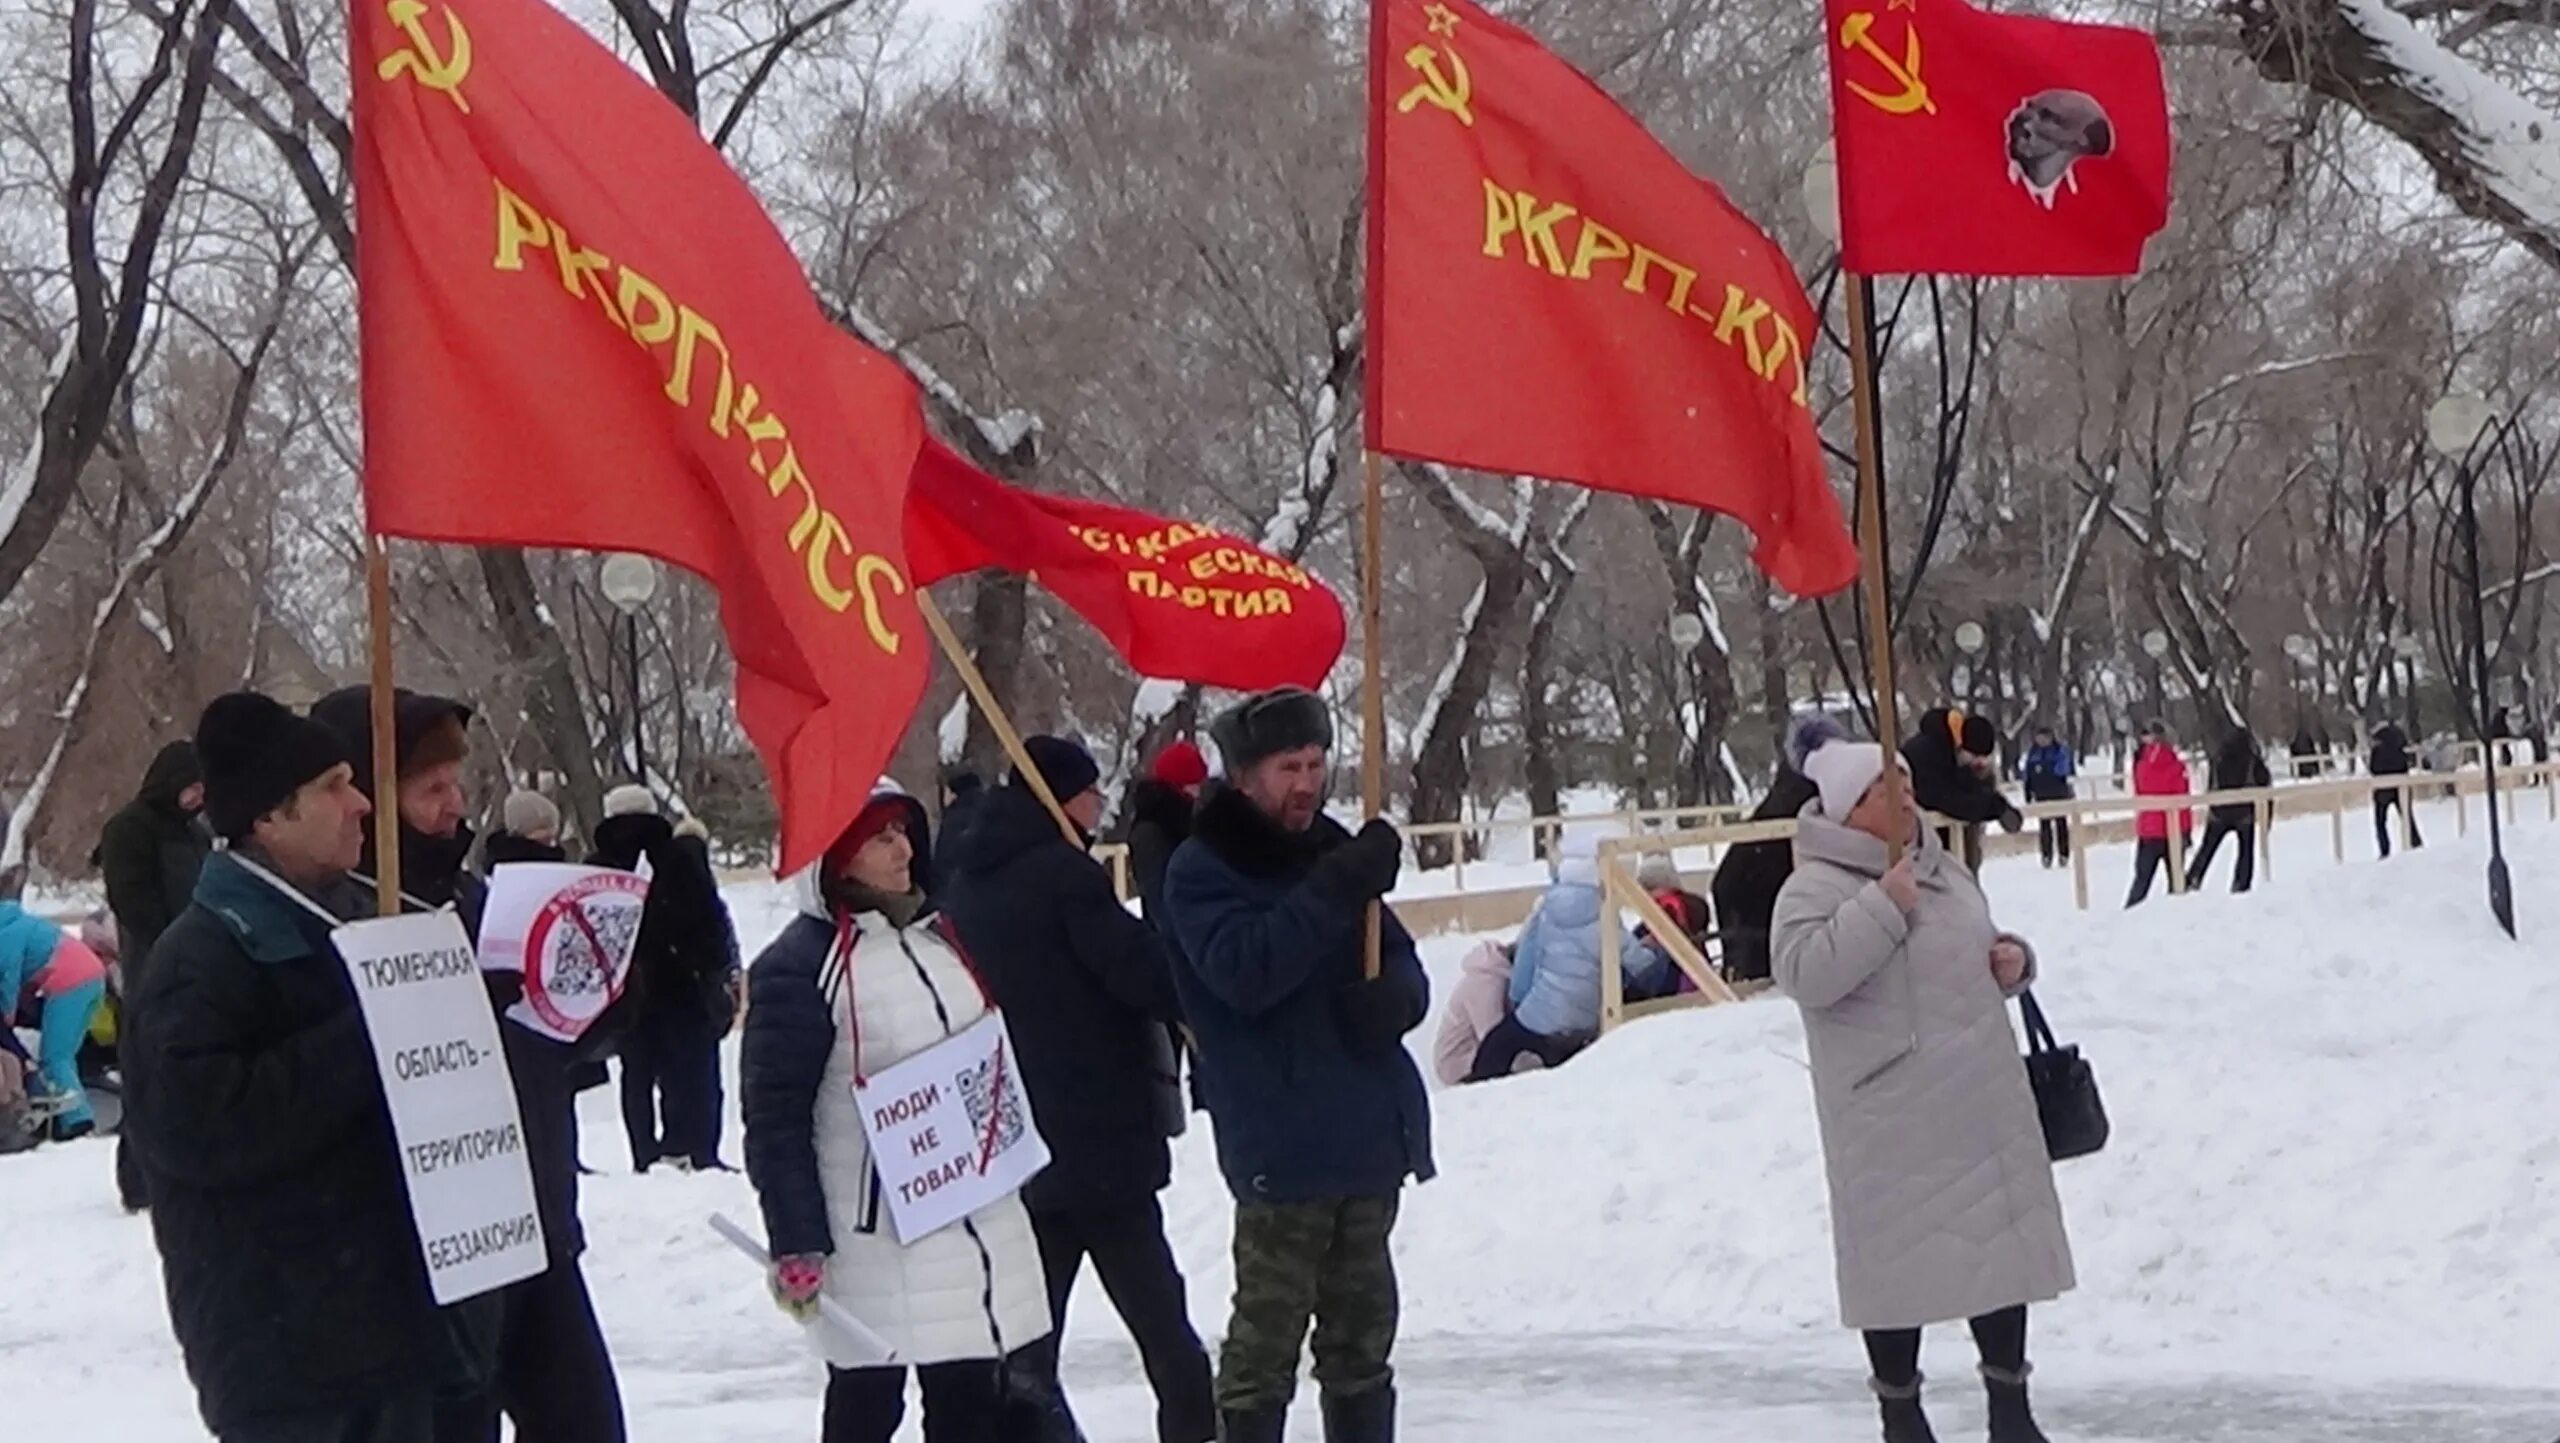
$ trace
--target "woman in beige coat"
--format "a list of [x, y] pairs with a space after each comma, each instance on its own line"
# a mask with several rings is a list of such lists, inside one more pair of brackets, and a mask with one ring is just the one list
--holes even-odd
[[[2005, 1003], [2035, 980], [2034, 955], [2023, 940], [1997, 930], [1976, 881], [1919, 823], [1908, 790], [1883, 785], [1884, 751], [1871, 744], [1835, 740], [1812, 753], [1803, 769], [1821, 792], [1800, 817], [1795, 870], [1778, 897], [1772, 931], [1774, 980], [1803, 1012], [1825, 1155], [1843, 1321], [1864, 1333], [1888, 1443], [1933, 1443], [1920, 1402], [1920, 1328], [1934, 1322], [1970, 1319], [1989, 1393], [1992, 1443], [2046, 1443], [2027, 1405], [2026, 1305], [2056, 1298], [2076, 1281], [2049, 1156]], [[1909, 838], [1901, 861], [1887, 867], [1887, 837]]]

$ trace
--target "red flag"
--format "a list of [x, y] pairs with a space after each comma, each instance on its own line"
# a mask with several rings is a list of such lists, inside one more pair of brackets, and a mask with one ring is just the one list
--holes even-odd
[[2168, 223], [2172, 139], [2160, 51], [2150, 35], [2137, 30], [1988, 13], [1959, 0], [1825, 0], [1845, 266], [1854, 272], [2064, 276], [2133, 274], [2140, 269], [2144, 243]]
[[1856, 579], [1858, 556], [1831, 489], [1806, 390], [1807, 353], [1817, 333], [1813, 311], [1786, 256], [1715, 186], [1691, 174], [1605, 93], [1521, 31], [1463, 0], [1375, 0], [1372, 35], [1367, 438], [1375, 451], [1567, 481], [1691, 505], [1739, 518], [1757, 537], [1756, 562], [1796, 595], [1827, 595]]
[[909, 494], [905, 542], [918, 586], [990, 566], [1028, 573], [1097, 628], [1132, 668], [1145, 676], [1243, 690], [1318, 685], [1339, 657], [1346, 635], [1344, 611], [1333, 593], [1295, 564], [1221, 532], [1120, 506], [1047, 495], [1007, 486], [927, 436]]
[[642, 551], [715, 582], [738, 669], [738, 717], [762, 755], [782, 812], [782, 866], [815, 858], [862, 806], [922, 694], [928, 646], [905, 579], [901, 515], [922, 427], [913, 385], [896, 364], [840, 334], [819, 312], [797, 260], [748, 189], [679, 111], [579, 28], [540, 0], [354, 0], [352, 26], [366, 503], [376, 533], [450, 542]]

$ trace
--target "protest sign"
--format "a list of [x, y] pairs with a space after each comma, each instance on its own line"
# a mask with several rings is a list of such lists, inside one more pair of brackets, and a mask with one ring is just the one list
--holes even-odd
[[331, 939], [352, 980], [371, 1041], [404, 1172], [413, 1218], [437, 1304], [450, 1304], [540, 1273], [548, 1263], [516, 1098], [478, 961], [458, 918], [450, 910], [351, 923], [336, 929]]
[[1001, 1013], [991, 1012], [952, 1037], [872, 1077], [854, 1089], [864, 1128], [900, 1243], [912, 1243], [1016, 1191], [1048, 1163], [1050, 1154], [1036, 1127]]
[[481, 965], [493, 971], [521, 971], [524, 975], [523, 998], [508, 1011], [509, 1018], [556, 1041], [575, 1042], [626, 986], [648, 884], [646, 876], [613, 869], [557, 863], [517, 863], [498, 866], [492, 873], [479, 938]]

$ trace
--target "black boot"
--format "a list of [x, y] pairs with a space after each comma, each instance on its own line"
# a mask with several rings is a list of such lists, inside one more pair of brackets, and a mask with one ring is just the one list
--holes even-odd
[[1980, 1368], [1985, 1381], [1989, 1406], [1989, 1443], [2050, 1443], [2038, 1426], [2030, 1409], [2027, 1380], [2032, 1368], [2024, 1367], [2014, 1373], [1986, 1365]]
[[1325, 1443], [1391, 1443], [1395, 1435], [1396, 1393], [1390, 1384], [1367, 1392], [1348, 1395], [1324, 1394], [1321, 1399]]
[[1922, 1408], [1920, 1397], [1923, 1378], [1916, 1373], [1909, 1384], [1903, 1385], [1890, 1384], [1878, 1379], [1871, 1380], [1871, 1387], [1879, 1399], [1884, 1443], [1936, 1443], [1936, 1437]]
[[1286, 1407], [1240, 1411], [1220, 1410], [1218, 1432], [1219, 1443], [1282, 1443], [1286, 1420]]

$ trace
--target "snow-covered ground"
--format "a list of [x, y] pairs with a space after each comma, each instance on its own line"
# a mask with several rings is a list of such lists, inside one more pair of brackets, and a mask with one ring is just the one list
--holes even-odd
[[[2041, 943], [2049, 1011], [2098, 1068], [2117, 1124], [2112, 1148], [2060, 1170], [2084, 1286], [2036, 1318], [2040, 1408], [2064, 1443], [2288, 1443], [2309, 1439], [2545, 1443], [2560, 1427], [2560, 1101], [2560, 979], [2541, 879], [2560, 873], [2560, 831], [2532, 800], [2511, 839], [2527, 943], [2508, 943], [2485, 914], [2480, 831], [2457, 843], [2449, 809], [2430, 811], [2428, 850], [2376, 864], [2365, 826], [2350, 833], [2351, 864], [2332, 865], [2322, 821], [2279, 849], [2277, 875], [2252, 897], [2163, 898], [2136, 912], [2073, 912], [2066, 877], [2013, 859], [1988, 875], [2002, 921]], [[1406, 1297], [1406, 1437], [1428, 1443], [1525, 1443], [1563, 1435], [1801, 1443], [1873, 1436], [1856, 1344], [1834, 1325], [1820, 1162], [1793, 1008], [1764, 1001], [1636, 1023], [1561, 1072], [1437, 1095], [1441, 1180], [1412, 1192], [1397, 1241]], [[589, 1267], [641, 1441], [809, 1437], [819, 1370], [763, 1298], [760, 1281], [701, 1226], [713, 1209], [752, 1219], [750, 1191], [737, 1177], [629, 1176], [611, 1092], [587, 1096]], [[200, 1438], [166, 1323], [146, 1224], [116, 1211], [106, 1146], [83, 1144], [0, 1161], [0, 1386], [13, 1438]], [[1089, 1284], [1070, 1325], [1068, 1380], [1095, 1443], [1149, 1437], [1150, 1402], [1109, 1306]], [[1180, 1143], [1167, 1211], [1204, 1335], [1224, 1319], [1228, 1205], [1203, 1131]], [[1965, 1344], [1953, 1329], [1929, 1348], [1942, 1434], [1980, 1436]], [[779, 888], [735, 891], [742, 931], [760, 937], [786, 915]], [[1427, 961], [1444, 987], [1471, 938], [1426, 943]], [[2095, 859], [2111, 893], [2127, 866], [2119, 847]], [[1317, 1437], [1310, 1407], [1292, 1437]]]

